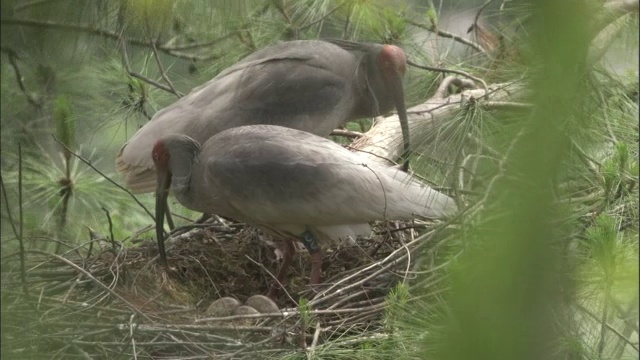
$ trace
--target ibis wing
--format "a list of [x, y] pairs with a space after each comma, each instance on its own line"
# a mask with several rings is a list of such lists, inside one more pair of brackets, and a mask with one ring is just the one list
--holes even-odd
[[418, 185], [409, 176], [394, 169], [373, 165], [367, 165], [363, 159], [329, 140], [291, 129], [265, 126], [252, 126], [228, 130], [209, 140], [203, 149], [206, 172], [202, 175], [208, 188], [214, 188], [246, 219], [263, 223], [291, 223], [320, 225], [353, 224], [387, 218], [409, 218], [414, 213], [424, 214], [428, 204], [423, 195], [431, 195], [432, 190], [425, 186]]
[[338, 125], [346, 121], [349, 111], [349, 76], [355, 63], [351, 54], [331, 44], [319, 41], [284, 43], [259, 51], [225, 71], [215, 78], [167, 107], [157, 112], [149, 123], [145, 124], [121, 149], [117, 158], [117, 169], [124, 174], [128, 186], [143, 192], [153, 190], [155, 169], [151, 158], [151, 150], [157, 140], [169, 134], [182, 134], [187, 135], [202, 143], [220, 131], [234, 127], [253, 124], [273, 124], [296, 128], [326, 137]]

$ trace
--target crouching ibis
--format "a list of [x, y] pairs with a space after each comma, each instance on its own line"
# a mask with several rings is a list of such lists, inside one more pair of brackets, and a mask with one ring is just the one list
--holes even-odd
[[409, 145], [409, 139], [406, 109], [403, 92], [402, 79], [406, 70], [406, 58], [404, 52], [396, 46], [342, 41], [299, 40], [280, 43], [255, 52], [224, 71], [204, 85], [198, 87], [171, 105], [157, 112], [118, 152], [116, 163], [117, 170], [124, 175], [126, 185], [134, 192], [152, 192], [155, 188], [155, 167], [150, 155], [155, 142], [162, 137], [173, 134], [187, 135], [202, 144], [218, 132], [238, 126], [260, 124], [280, 125], [305, 131], [321, 136], [328, 136], [332, 130], [350, 120], [381, 115], [396, 107], [402, 127], [406, 151]]
[[[156, 229], [160, 251], [164, 252], [163, 235], [163, 220], [166, 198], [170, 189], [181, 204], [192, 210], [225, 216], [257, 226], [285, 239], [284, 259], [277, 276], [277, 283], [283, 283], [294, 252], [293, 239], [301, 241], [311, 255], [310, 284], [317, 284], [321, 281], [322, 247], [341, 238], [370, 233], [369, 222], [376, 220], [410, 219], [419, 216], [436, 218], [448, 216], [458, 211], [453, 199], [430, 188], [403, 171], [369, 162], [329, 140], [303, 131], [272, 125], [252, 125], [228, 129], [213, 136], [201, 145], [197, 140], [183, 134], [173, 134], [161, 138], [154, 145], [152, 155], [157, 171]], [[269, 293], [273, 297], [277, 285]]]

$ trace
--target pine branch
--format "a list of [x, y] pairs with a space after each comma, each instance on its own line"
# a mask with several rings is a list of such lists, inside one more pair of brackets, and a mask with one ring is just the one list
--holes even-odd
[[[119, 32], [109, 30], [96, 27], [86, 24], [81, 24], [59, 23], [54, 21], [10, 18], [1, 18], [0, 23], [3, 25], [8, 25], [25, 26], [85, 33], [99, 36], [114, 40], [119, 41], [121, 37]], [[196, 61], [203, 61], [217, 58], [221, 55], [206, 56], [206, 57], [183, 53], [178, 51], [181, 47], [172, 47], [165, 44], [157, 44], [152, 41], [143, 40], [138, 38], [127, 38], [127, 42], [130, 44], [151, 48], [154, 46], [159, 50], [175, 57]], [[224, 39], [218, 39], [211, 41], [214, 42], [220, 41]], [[232, 34], [224, 37], [232, 36]]]
[[0, 50], [8, 55], [9, 61], [14, 70], [16, 78], [19, 88], [26, 98], [29, 103], [35, 107], [39, 109], [42, 107], [42, 103], [36, 100], [32, 95], [28, 93], [24, 84], [22, 75], [16, 61], [18, 58], [17, 53], [12, 49], [5, 47], [0, 47]]
[[417, 22], [407, 18], [404, 18], [406, 22], [412, 25], [423, 29], [433, 33], [439, 36], [444, 38], [448, 38], [460, 43], [471, 47], [479, 52], [486, 54], [485, 49], [480, 45], [472, 41], [459, 36], [447, 31], [438, 28], [434, 25], [431, 26]]
[[108, 181], [117, 187], [124, 191], [132, 197], [137, 204], [141, 206], [146, 213], [150, 216], [155, 224], [155, 218], [151, 212], [138, 200], [136, 196], [127, 189], [113, 180], [94, 166], [91, 162], [78, 154], [72, 151], [58, 139], [53, 135], [54, 141], [55, 141], [65, 148], [69, 153], [73, 155], [81, 161], [91, 168]]

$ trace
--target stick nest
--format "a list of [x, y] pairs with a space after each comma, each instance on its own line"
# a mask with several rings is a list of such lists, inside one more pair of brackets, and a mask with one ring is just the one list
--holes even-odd
[[[26, 250], [24, 284], [21, 275], [19, 253], [5, 255], [2, 264], [3, 354], [30, 354], [52, 358], [173, 358], [277, 358], [296, 351], [308, 352], [328, 341], [357, 334], [364, 343], [368, 337], [362, 334], [383, 335], [385, 331], [382, 319], [387, 294], [399, 282], [406, 280], [419, 248], [441, 227], [437, 227], [418, 238], [416, 230], [404, 223], [390, 222], [376, 225], [377, 236], [358, 239], [355, 244], [324, 249], [323, 284], [312, 290], [307, 284], [310, 267], [309, 254], [298, 248], [285, 289], [277, 300], [278, 312], [219, 316], [210, 312], [210, 304], [223, 297], [233, 297], [241, 303], [254, 294], [265, 294], [279, 265], [279, 244], [266, 234], [242, 224], [213, 221], [181, 234], [176, 234], [168, 244], [169, 273], [158, 263], [155, 241], [147, 239], [139, 246], [127, 246], [104, 239], [95, 239], [59, 255], [37, 250]], [[361, 346], [356, 339], [352, 346]]]

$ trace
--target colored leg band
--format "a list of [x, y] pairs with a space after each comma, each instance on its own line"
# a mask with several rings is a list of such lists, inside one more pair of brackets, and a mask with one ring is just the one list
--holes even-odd
[[320, 250], [320, 248], [313, 234], [308, 230], [302, 234], [301, 238], [302, 242], [310, 254], [314, 254]]

